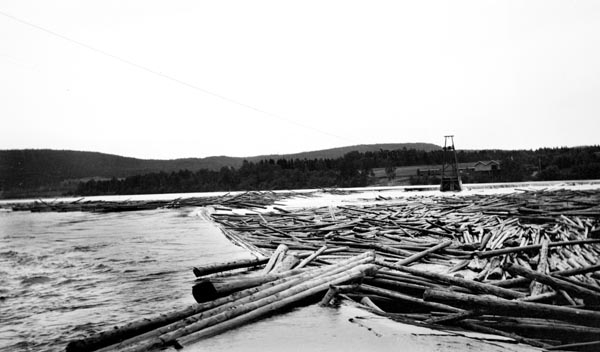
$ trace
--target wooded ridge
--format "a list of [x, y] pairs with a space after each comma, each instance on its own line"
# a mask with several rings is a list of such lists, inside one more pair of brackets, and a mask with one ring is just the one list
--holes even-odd
[[[341, 148], [281, 156], [260, 156], [248, 158], [216, 157], [200, 159], [152, 160], [134, 159], [99, 153], [44, 150], [22, 150], [0, 151], [0, 198], [37, 197], [43, 196], [169, 193], [248, 190], [265, 190], [340, 187], [363, 187], [381, 182], [374, 173], [374, 169], [384, 170], [388, 178], [393, 181], [398, 168], [414, 168], [419, 165], [435, 170], [443, 160], [443, 151], [435, 145], [416, 144], [420, 149], [408, 149], [405, 144], [377, 144]], [[496, 160], [500, 167], [492, 172], [467, 172], [462, 175], [463, 183], [593, 179], [600, 179], [600, 146], [570, 148], [545, 148], [534, 150], [463, 150], [456, 152], [460, 163]], [[439, 184], [439, 174], [416, 175], [416, 168], [414, 174], [402, 182], [414, 184]]]

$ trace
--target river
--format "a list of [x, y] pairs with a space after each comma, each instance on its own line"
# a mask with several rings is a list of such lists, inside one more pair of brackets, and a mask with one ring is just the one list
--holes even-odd
[[[80, 212], [58, 213], [0, 212], [0, 351], [63, 351], [69, 341], [146, 317], [150, 317], [194, 304], [190, 289], [194, 280], [192, 266], [252, 257], [247, 251], [232, 244], [207, 217], [203, 208], [184, 208], [107, 214]], [[257, 351], [280, 350], [290, 351], [321, 350], [389, 350], [400, 344], [408, 350], [443, 351], [449, 350], [522, 351], [532, 347], [497, 342], [482, 342], [475, 337], [467, 338], [448, 333], [394, 323], [392, 328], [382, 318], [370, 316], [365, 311], [350, 307], [335, 309], [309, 306], [271, 317], [207, 340], [185, 349], [191, 351]], [[365, 195], [372, 199], [380, 192], [367, 190], [346, 200], [343, 196], [300, 198], [287, 202], [294, 206], [326, 205], [342, 201], [356, 201]]]
[[103, 214], [77, 212], [59, 213], [0, 212], [0, 304], [2, 315], [0, 326], [0, 348], [7, 350], [62, 351], [67, 341], [142, 317], [154, 315], [192, 304], [191, 287], [194, 277], [191, 270], [193, 266], [233, 259], [251, 257], [246, 251], [230, 243], [211, 222], [207, 221], [201, 210], [193, 209], [159, 210], [125, 213]]

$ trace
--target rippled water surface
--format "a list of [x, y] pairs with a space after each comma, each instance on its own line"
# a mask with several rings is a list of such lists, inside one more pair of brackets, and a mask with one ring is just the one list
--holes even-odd
[[246, 251], [233, 245], [202, 214], [202, 209], [186, 209], [107, 214], [83, 213], [79, 212], [67, 213], [0, 212], [0, 349], [8, 351], [62, 351], [69, 340], [145, 317], [187, 306], [194, 302], [191, 294], [192, 266], [208, 263], [250, 257]]

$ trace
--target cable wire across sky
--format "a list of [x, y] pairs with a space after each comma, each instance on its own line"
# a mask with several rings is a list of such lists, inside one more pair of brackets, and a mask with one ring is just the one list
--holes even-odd
[[354, 144], [360, 144], [360, 142], [326, 131], [296, 121], [285, 117], [256, 107], [222, 95], [200, 87], [196, 85], [136, 63], [82, 42], [71, 38], [41, 26], [22, 19], [2, 11], [0, 11], [0, 15], [19, 23], [33, 28], [94, 52], [121, 62], [125, 64], [184, 86], [217, 98], [223, 101], [249, 109], [274, 119], [280, 120], [293, 125]]

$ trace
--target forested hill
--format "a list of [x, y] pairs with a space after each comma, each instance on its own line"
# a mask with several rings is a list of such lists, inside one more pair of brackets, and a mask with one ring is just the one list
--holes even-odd
[[411, 149], [426, 151], [439, 150], [440, 146], [424, 143], [398, 143], [396, 144], [383, 144], [361, 145], [284, 155], [271, 155], [247, 157], [236, 157], [218, 156], [203, 158], [190, 158], [167, 160], [151, 160], [132, 158], [95, 152], [72, 151], [62, 150], [36, 150], [32, 149], [20, 150], [0, 150], [0, 198], [25, 197], [32, 197], [58, 194], [62, 191], [72, 188], [82, 180], [90, 179], [117, 178], [160, 172], [176, 172], [180, 170], [206, 170], [217, 171], [224, 167], [240, 168], [244, 160], [257, 161], [268, 159], [332, 159], [339, 158], [351, 151], [365, 152], [382, 150]]
[[256, 161], [272, 159], [276, 160], [279, 159], [334, 159], [339, 158], [350, 152], [356, 151], [361, 153], [372, 152], [377, 152], [381, 150], [390, 150], [411, 149], [428, 152], [430, 151], [441, 150], [441, 147], [437, 145], [428, 143], [392, 143], [388, 144], [380, 144], [358, 145], [306, 152], [282, 155], [268, 155], [244, 158], [249, 161]]

